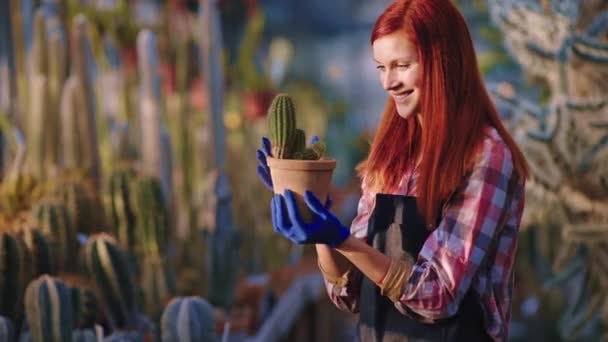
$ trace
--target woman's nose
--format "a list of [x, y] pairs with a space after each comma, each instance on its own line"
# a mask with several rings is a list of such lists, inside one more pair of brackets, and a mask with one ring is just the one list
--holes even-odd
[[398, 81], [395, 76], [395, 72], [389, 69], [384, 74], [383, 80], [382, 81], [382, 85], [385, 90], [389, 90], [395, 88], [398, 83]]

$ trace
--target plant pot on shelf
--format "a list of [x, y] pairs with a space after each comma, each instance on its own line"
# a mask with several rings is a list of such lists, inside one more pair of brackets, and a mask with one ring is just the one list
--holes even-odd
[[336, 159], [303, 160], [289, 159], [280, 159], [271, 157], [267, 157], [267, 164], [269, 166], [275, 194], [279, 194], [283, 195], [285, 189], [289, 189], [294, 193], [298, 210], [303, 220], [307, 222], [312, 222], [312, 213], [304, 201], [304, 194], [306, 190], [311, 191], [322, 203], [326, 202], [331, 185], [332, 177], [336, 164]]

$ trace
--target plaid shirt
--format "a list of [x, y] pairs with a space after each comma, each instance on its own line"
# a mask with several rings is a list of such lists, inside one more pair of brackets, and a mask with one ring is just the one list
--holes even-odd
[[[483, 306], [485, 328], [489, 335], [499, 341], [507, 341], [514, 273], [513, 268], [517, 246], [518, 231], [524, 206], [524, 194], [525, 180], [519, 179], [514, 171], [510, 151], [495, 129], [489, 126], [473, 170], [443, 208], [441, 222], [425, 242], [395, 307], [405, 315], [410, 311], [422, 316], [430, 321], [451, 316], [457, 312], [461, 301], [471, 286]], [[346, 276], [347, 282], [344, 287], [325, 281], [330, 298], [341, 309], [357, 313], [362, 273], [354, 267]], [[358, 214], [352, 222], [350, 229], [353, 236], [360, 239], [366, 239], [369, 218], [375, 205], [375, 194], [363, 186], [363, 193], [359, 201]], [[417, 172], [411, 168], [403, 176], [400, 186], [392, 194], [416, 196], [416, 186]]]

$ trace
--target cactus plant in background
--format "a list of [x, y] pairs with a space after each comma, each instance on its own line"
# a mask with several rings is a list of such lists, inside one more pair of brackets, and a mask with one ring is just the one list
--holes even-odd
[[85, 257], [87, 269], [90, 275], [96, 284], [104, 304], [104, 310], [109, 321], [113, 329], [126, 329], [134, 327], [136, 310], [135, 301], [135, 290], [131, 276], [132, 271], [128, 269], [124, 253], [118, 246], [115, 240], [109, 235], [103, 233], [90, 237], [85, 247]]
[[162, 342], [184, 342], [207, 341], [216, 341], [214, 309], [206, 300], [198, 297], [179, 297], [173, 299], [166, 307], [163, 313], [161, 323], [161, 337]]
[[52, 252], [52, 248], [42, 232], [40, 232], [37, 228], [27, 224], [17, 230], [17, 237], [22, 240], [28, 251], [26, 264], [31, 265], [31, 277], [37, 277], [46, 274], [51, 275], [55, 275], [57, 271], [55, 256]]
[[138, 256], [161, 256], [166, 251], [169, 240], [169, 218], [162, 193], [160, 183], [156, 177], [143, 175], [138, 177], [132, 182], [130, 198], [131, 204], [134, 210], [137, 230], [136, 237], [137, 243], [136, 252]]
[[59, 184], [56, 185], [53, 194], [66, 206], [70, 216], [71, 221], [74, 226], [76, 231], [89, 234], [103, 230], [105, 226], [104, 219], [103, 208], [93, 186], [86, 178], [78, 176], [74, 177], [66, 176], [66, 178], [60, 180]]
[[9, 319], [5, 317], [0, 316], [0, 341], [14, 341], [15, 339], [15, 331], [13, 322]]
[[77, 266], [74, 261], [77, 260], [78, 244], [76, 237], [76, 233], [66, 206], [56, 200], [45, 200], [36, 204], [32, 209], [32, 216], [36, 219], [41, 232], [46, 236], [48, 241], [52, 246], [53, 253], [56, 257], [58, 271], [74, 271]]
[[100, 306], [94, 292], [90, 289], [81, 287], [70, 287], [73, 317], [73, 327], [77, 329], [89, 329], [93, 328], [99, 317]]
[[140, 283], [143, 294], [143, 311], [156, 321], [159, 321], [163, 309], [167, 302], [172, 298], [175, 293], [175, 281], [173, 273], [166, 263], [166, 261], [159, 257], [149, 256], [144, 256], [141, 265], [141, 270]]
[[131, 194], [131, 184], [136, 176], [135, 170], [129, 167], [115, 169], [110, 176], [108, 190], [108, 211], [110, 226], [113, 230], [113, 234], [122, 247], [130, 251], [134, 251], [138, 240], [136, 233], [135, 211], [130, 198]]
[[82, 124], [77, 126], [83, 130], [79, 132], [83, 138], [80, 142], [83, 144], [85, 153], [84, 155], [85, 159], [83, 164], [77, 166], [85, 169], [92, 179], [95, 189], [100, 189], [101, 179], [99, 146], [98, 146], [95, 104], [95, 95], [89, 68], [91, 61], [91, 45], [88, 35], [88, 23], [87, 18], [83, 15], [77, 15], [74, 19], [72, 26], [72, 49], [71, 54], [73, 75], [75, 75], [78, 81], [78, 85], [83, 91], [83, 98], [85, 112], [81, 113]]
[[171, 196], [171, 169], [170, 148], [164, 127], [162, 123], [162, 110], [160, 81], [158, 73], [158, 55], [156, 38], [154, 33], [147, 29], [139, 33], [137, 44], [140, 63], [139, 118], [142, 169], [144, 173], [155, 176], [160, 180], [165, 201], [169, 205]]
[[[15, 321], [21, 318], [20, 317], [23, 293], [26, 283], [26, 267], [25, 263], [26, 259], [24, 253], [26, 253], [16, 238], [5, 231], [0, 234], [0, 315]], [[0, 339], [0, 341], [9, 341], [5, 340]]]
[[25, 299], [25, 310], [31, 337], [33, 341], [40, 342], [72, 342], [72, 309], [70, 292], [69, 288], [59, 281], [47, 275], [43, 275], [29, 284], [26, 290]]

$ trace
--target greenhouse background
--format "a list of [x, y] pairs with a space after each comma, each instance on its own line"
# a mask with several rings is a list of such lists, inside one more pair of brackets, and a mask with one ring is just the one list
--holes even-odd
[[[372, 60], [369, 36], [376, 18], [391, 1], [347, 0], [2, 0], [0, 12], [0, 341], [182, 341], [176, 336], [189, 336], [191, 341], [356, 341], [356, 316], [338, 311], [327, 298], [313, 248], [296, 246], [274, 233], [270, 220], [270, 193], [257, 178], [255, 152], [268, 129], [266, 110], [277, 93], [291, 94], [298, 113], [298, 126], [325, 139], [329, 154], [338, 161], [331, 190], [332, 210], [344, 223], [353, 219], [361, 189], [353, 167], [364, 158], [386, 100]], [[526, 205], [520, 233], [510, 335], [511, 341], [598, 341], [608, 339], [608, 53], [608, 0], [461, 0], [455, 2], [467, 20], [487, 86], [504, 121], [525, 154], [533, 173], [526, 190]]]

